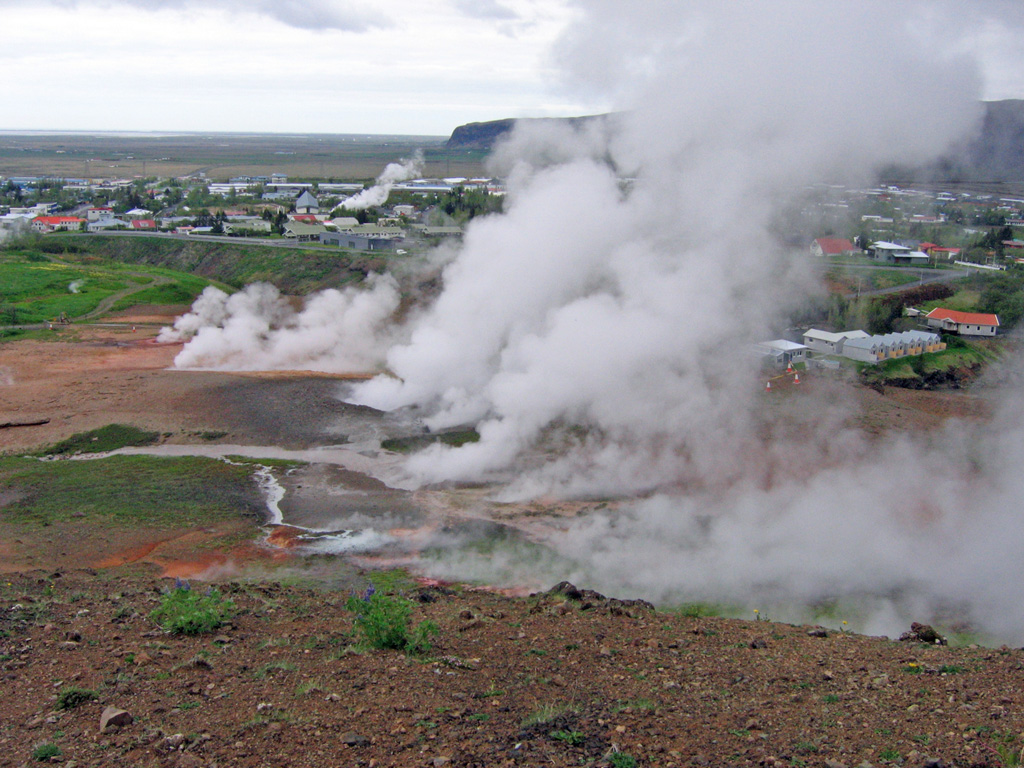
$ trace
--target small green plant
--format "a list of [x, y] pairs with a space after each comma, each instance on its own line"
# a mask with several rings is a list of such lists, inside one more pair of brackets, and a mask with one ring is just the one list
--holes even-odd
[[178, 704], [177, 707], [180, 710], [184, 711], [194, 709], [200, 706], [199, 702], [191, 701], [186, 701]]
[[545, 704], [535, 711], [522, 721], [521, 727], [526, 728], [531, 726], [549, 723], [564, 714], [573, 711], [570, 706], [563, 704]]
[[608, 761], [612, 768], [636, 768], [637, 764], [637, 759], [628, 753], [622, 752], [613, 752], [608, 757]]
[[897, 750], [889, 748], [879, 751], [879, 757], [880, 759], [888, 761], [896, 761], [901, 759], [901, 753]]
[[398, 650], [413, 654], [423, 654], [431, 649], [430, 637], [438, 635], [438, 627], [434, 622], [427, 620], [420, 622], [415, 628], [411, 627], [411, 602], [405, 598], [381, 594], [371, 585], [361, 597], [354, 595], [347, 600], [346, 607], [356, 615], [354, 626], [364, 643], [373, 648]]
[[73, 709], [87, 702], [98, 698], [98, 694], [93, 690], [71, 686], [63, 688], [60, 692], [57, 699], [57, 709], [64, 710], [68, 710]]
[[958, 665], [943, 665], [938, 668], [939, 674], [959, 674], [963, 672], [964, 668]]
[[196, 635], [219, 629], [235, 612], [235, 604], [229, 599], [225, 599], [217, 589], [211, 588], [204, 593], [192, 590], [188, 582], [176, 580], [175, 587], [163, 595], [160, 606], [149, 615], [164, 629], [175, 634]]
[[732, 735], [741, 738], [746, 738], [750, 736], [750, 731], [747, 729], [730, 729], [728, 732]]
[[581, 731], [556, 730], [549, 734], [552, 739], [562, 742], [571, 746], [577, 746], [581, 744], [585, 741], [585, 736]]
[[921, 666], [916, 663], [912, 662], [903, 668], [903, 671], [908, 674], [921, 674], [923, 670]]
[[1002, 743], [988, 747], [999, 759], [1002, 768], [1019, 768], [1024, 765], [1024, 748], [1018, 748], [1014, 745], [1009, 743]]
[[258, 680], [263, 680], [271, 676], [277, 672], [290, 672], [295, 671], [296, 667], [293, 663], [285, 661], [278, 661], [265, 664], [253, 673], [253, 677]]
[[490, 715], [483, 713], [476, 713], [471, 715], [466, 718], [471, 721], [484, 722], [488, 721], [490, 719]]
[[830, 704], [834, 704], [839, 702], [839, 696], [835, 694], [826, 694], [823, 698], [823, 702]]
[[32, 759], [40, 762], [47, 761], [62, 754], [61, 749], [55, 744], [51, 742], [45, 742], [36, 746], [32, 753]]

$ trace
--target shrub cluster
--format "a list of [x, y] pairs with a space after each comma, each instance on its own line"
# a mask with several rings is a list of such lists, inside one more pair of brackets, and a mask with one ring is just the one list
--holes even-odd
[[225, 599], [217, 589], [211, 588], [204, 593], [193, 591], [188, 583], [176, 580], [175, 587], [162, 596], [160, 606], [149, 615], [166, 630], [176, 634], [195, 635], [219, 629], [235, 612], [235, 604], [229, 599]]
[[425, 620], [412, 628], [411, 623], [411, 603], [407, 598], [380, 594], [371, 585], [362, 596], [354, 595], [347, 600], [346, 607], [356, 615], [354, 626], [357, 633], [365, 644], [373, 648], [398, 650], [413, 654], [427, 653], [431, 647], [430, 637], [438, 635], [438, 627], [433, 621]]

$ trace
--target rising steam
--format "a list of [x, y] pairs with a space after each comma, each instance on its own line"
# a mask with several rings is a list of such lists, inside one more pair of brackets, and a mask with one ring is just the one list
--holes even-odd
[[413, 157], [397, 163], [389, 163], [376, 181], [375, 185], [356, 194], [342, 201], [341, 206], [347, 210], [363, 210], [370, 207], [382, 205], [386, 202], [393, 186], [397, 183], [414, 178], [421, 173], [423, 162], [422, 153], [418, 152]]
[[[566, 558], [527, 575], [574, 576], [609, 590], [665, 599], [761, 600], [885, 599], [864, 625], [892, 632], [915, 614], [949, 608], [1006, 637], [1024, 638], [1024, 618], [1017, 607], [1024, 566], [1014, 548], [1024, 532], [1016, 507], [1024, 489], [1017, 466], [1024, 457], [1024, 424], [1009, 416], [990, 429], [951, 424], [941, 436], [871, 440], [847, 424], [845, 403], [820, 395], [791, 400], [793, 413], [765, 401], [746, 351], [752, 341], [775, 335], [795, 303], [819, 288], [812, 270], [781, 245], [772, 228], [780, 206], [807, 185], [822, 181], [867, 183], [881, 165], [935, 157], [976, 126], [981, 86], [973, 62], [947, 54], [967, 46], [950, 38], [952, 4], [862, 2], [650, 2], [637, 5], [604, 0], [581, 4], [580, 20], [561, 43], [559, 59], [569, 86], [616, 99], [617, 119], [572, 127], [548, 123], [523, 126], [495, 155], [496, 171], [506, 176], [510, 190], [504, 215], [472, 221], [456, 259], [444, 269], [444, 293], [404, 331], [404, 341], [385, 351], [390, 373], [356, 387], [352, 400], [383, 409], [418, 406], [433, 429], [473, 423], [482, 439], [455, 449], [439, 445], [412, 457], [405, 467], [415, 481], [503, 481], [502, 498], [645, 494], [620, 512], [588, 517], [549, 542]], [[204, 365], [228, 341], [235, 316], [250, 324], [274, 309], [249, 298], [250, 312], [214, 316], [182, 353], [181, 365]], [[323, 366], [346, 348], [317, 344], [314, 358]], [[326, 330], [290, 322], [294, 340]], [[184, 330], [200, 328], [199, 310]]]
[[164, 328], [157, 339], [163, 342], [189, 340], [175, 359], [175, 367], [233, 370], [299, 369], [335, 372], [377, 371], [382, 361], [382, 351], [390, 339], [386, 321], [398, 306], [399, 294], [395, 281], [387, 276], [370, 276], [367, 289], [326, 290], [310, 297], [301, 310], [296, 311], [274, 286], [262, 283], [250, 285], [244, 291], [231, 295], [211, 286], [205, 289], [189, 313], [177, 319], [172, 328]]

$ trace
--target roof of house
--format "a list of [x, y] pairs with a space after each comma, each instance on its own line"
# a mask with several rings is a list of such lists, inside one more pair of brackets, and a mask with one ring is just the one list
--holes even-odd
[[318, 200], [307, 190], [305, 190], [295, 203], [296, 207], [319, 207]]
[[826, 254], [841, 254], [855, 249], [851, 241], [847, 239], [833, 238], [818, 238], [814, 241], [821, 247], [822, 252]]
[[894, 243], [886, 241], [879, 241], [872, 244], [870, 248], [877, 249], [900, 251], [910, 251], [910, 248]]
[[778, 351], [786, 352], [810, 349], [805, 345], [793, 342], [783, 339], [778, 339], [759, 343], [758, 346], [772, 349]]
[[63, 223], [80, 223], [86, 221], [78, 217], [70, 216], [38, 216], [33, 220], [49, 225], [55, 225]]
[[289, 232], [296, 236], [310, 236], [319, 234], [327, 231], [323, 225], [315, 224], [309, 224], [297, 221], [289, 221], [284, 226], [286, 232]]
[[984, 313], [975, 313], [963, 312], [939, 307], [934, 309], [925, 316], [930, 319], [949, 320], [958, 324], [1000, 326], [998, 316], [994, 314]]
[[811, 328], [803, 334], [805, 339], [812, 339], [835, 343], [844, 339], [865, 338], [869, 336], [864, 330], [854, 330], [835, 333], [825, 331], [817, 329]]

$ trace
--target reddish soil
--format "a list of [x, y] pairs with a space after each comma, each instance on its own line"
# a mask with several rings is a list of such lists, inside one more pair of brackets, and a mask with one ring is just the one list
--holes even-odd
[[[1020, 750], [1024, 718], [1024, 652], [898, 642], [782, 624], [679, 616], [589, 595], [575, 601], [560, 595], [515, 599], [484, 592], [431, 588], [412, 589], [415, 622], [430, 618], [439, 628], [432, 650], [420, 657], [359, 647], [344, 593], [268, 584], [225, 583], [222, 588], [239, 609], [227, 626], [195, 637], [167, 634], [150, 618], [169, 582], [157, 582], [137, 571], [25, 573], [0, 580], [0, 670], [6, 687], [0, 722], [0, 766], [32, 765], [33, 750], [50, 743], [60, 749], [59, 764], [82, 766], [564, 766], [597, 765], [684, 766], [1006, 766], [996, 749]], [[57, 697], [70, 686], [94, 692], [96, 699], [60, 710]], [[127, 710], [132, 722], [100, 732], [100, 717], [107, 706]]]

